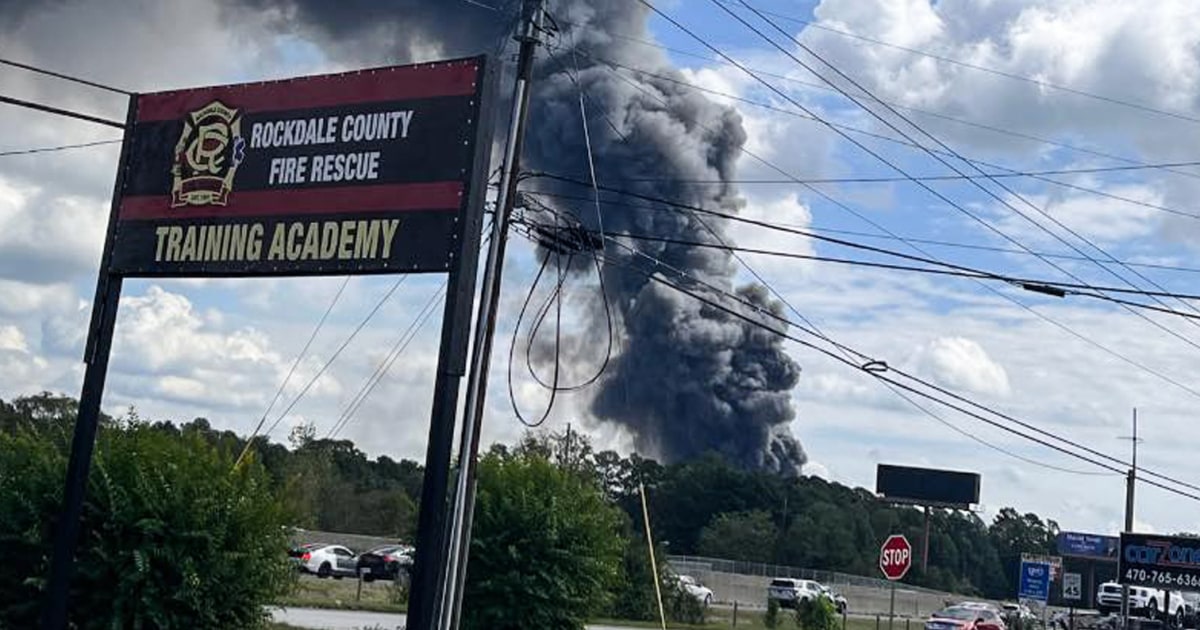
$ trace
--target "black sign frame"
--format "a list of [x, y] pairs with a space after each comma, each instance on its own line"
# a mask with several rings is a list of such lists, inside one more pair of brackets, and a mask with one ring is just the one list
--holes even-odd
[[[336, 266], [322, 268], [274, 269], [259, 273], [197, 270], [196, 276], [356, 275], [373, 273], [446, 272], [447, 281], [417, 535], [418, 558], [413, 570], [416, 577], [428, 571], [445, 571], [445, 525], [452, 444], [461, 379], [466, 374], [470, 329], [490, 159], [499, 68], [490, 54], [471, 58], [410, 66], [426, 68], [440, 64], [477, 64], [474, 99], [475, 117], [470, 143], [459, 210], [454, 219], [453, 245], [444, 269], [363, 268], [358, 269]], [[124, 193], [130, 180], [140, 94], [131, 94], [84, 355], [85, 372], [66, 476], [62, 507], [54, 532], [54, 544], [41, 627], [54, 630], [66, 629], [68, 621], [70, 583], [87, 485], [124, 277], [174, 276], [189, 277], [187, 273], [157, 273], [143, 269], [124, 274], [113, 265]], [[358, 76], [385, 72], [396, 68], [381, 68], [341, 74]], [[293, 80], [269, 82], [283, 85]], [[238, 86], [218, 86], [212, 90]]]

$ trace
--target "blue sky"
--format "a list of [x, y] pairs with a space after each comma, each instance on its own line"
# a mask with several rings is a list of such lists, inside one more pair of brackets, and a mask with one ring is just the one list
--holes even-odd
[[[993, 283], [994, 293], [972, 281], [748, 255], [745, 259], [829, 336], [976, 400], [1114, 455], [1123, 455], [1131, 407], [1142, 410], [1145, 465], [1185, 479], [1200, 479], [1190, 446], [1194, 428], [1197, 348], [1117, 306], [1079, 297], [1056, 299]], [[1164, 2], [1139, 12], [1119, 2], [1000, 1], [932, 5], [924, 0], [826, 0], [820, 3], [755, 1], [754, 6], [962, 61], [1198, 118], [1200, 37], [1181, 27], [1197, 18], [1190, 2]], [[341, 282], [327, 279], [128, 281], [106, 406], [112, 412], [134, 404], [146, 416], [185, 419], [201, 415], [241, 432], [252, 428]], [[1044, 468], [1095, 469], [950, 411], [941, 416], [961, 431], [1010, 452], [1003, 454], [933, 420], [862, 375], [793, 344], [788, 351], [805, 369], [793, 397], [798, 416], [792, 427], [813, 459], [806, 472], [869, 487], [877, 461], [980, 470], [984, 475], [985, 516], [1009, 504], [1054, 516], [1067, 527], [1109, 532], [1120, 524], [1121, 480]], [[112, 146], [0, 160], [0, 397], [46, 389], [76, 394], [81, 373], [78, 361], [116, 154]], [[84, 3], [33, 15], [17, 31], [0, 31], [0, 53], [62, 70], [145, 90], [295, 75], [347, 68], [315, 39], [272, 31], [269, 16], [233, 28], [205, 3]], [[888, 102], [1148, 163], [1194, 161], [1200, 128], [1196, 122], [1069, 93], [780, 20], [780, 25]], [[1046, 221], [1026, 200], [1122, 261], [1193, 266], [1198, 232], [1196, 220], [1094, 194], [1080, 187], [1193, 213], [1196, 177], [1152, 170], [1052, 176], [1078, 188], [1023, 177], [1002, 180], [1025, 201], [983, 184], [1093, 257], [1104, 255]], [[688, 82], [773, 106], [769, 110], [733, 100], [749, 137], [747, 148], [798, 178], [891, 177], [896, 172], [818, 123], [787, 114], [795, 106], [710, 54], [663, 19], [651, 18], [648, 32], [626, 34], [706, 57], [667, 53]], [[748, 217], [807, 228], [879, 234], [871, 222], [902, 236], [1005, 248], [1017, 246], [912, 183], [822, 185], [821, 190], [871, 220], [870, 224], [795, 184], [742, 185]], [[344, 432], [369, 453], [421, 457], [439, 318], [434, 316]], [[436, 277], [411, 278], [271, 435], [278, 440], [300, 421], [327, 430], [439, 283]], [[885, 136], [894, 133], [840, 96], [802, 84], [816, 79], [705, 0], [676, 0], [661, 8], [750, 68], [794, 79], [764, 78], [828, 120]], [[1109, 167], [1127, 163], [904, 110], [905, 115], [963, 155], [1019, 171]], [[922, 244], [927, 253], [955, 263], [1026, 277], [1116, 285], [1122, 282], [1089, 261], [1054, 259], [1061, 270], [1031, 256]], [[388, 288], [391, 278], [353, 279], [283, 397], [288, 402]], [[1041, 253], [1076, 253], [969, 183], [940, 181], [928, 185], [1009, 237]], [[112, 131], [8, 109], [0, 111], [1, 150], [108, 139]], [[4, 69], [0, 74], [6, 92], [120, 118], [123, 99]], [[733, 225], [730, 232], [742, 246], [874, 260], [883, 258], [800, 237]], [[496, 355], [504, 357], [520, 300], [535, 270], [531, 251], [518, 239], [512, 247]], [[1165, 531], [1189, 528], [1200, 515], [1197, 505], [1148, 488], [1138, 517], [1145, 527]], [[629, 436], [587, 418], [588, 393], [561, 397], [550, 425], [583, 427], [600, 447], [631, 449]], [[485, 438], [505, 441], [520, 434], [504, 388], [504, 363], [493, 363]], [[876, 138], [853, 137], [915, 176], [953, 173], [926, 154]], [[1172, 291], [1200, 292], [1195, 273], [1136, 267], [1137, 272]], [[1176, 317], [1146, 313], [1145, 317], [1196, 344], [1200, 330]], [[745, 156], [738, 164], [741, 179], [780, 178], [771, 168]], [[112, 24], [105, 37], [76, 37], [69, 48], [50, 44], [98, 23]], [[538, 388], [518, 380], [517, 397], [528, 410], [545, 401]], [[910, 253], [904, 243], [859, 235], [845, 238]], [[1113, 268], [1143, 288], [1150, 285], [1124, 268]], [[191, 50], [226, 51], [197, 57]]]

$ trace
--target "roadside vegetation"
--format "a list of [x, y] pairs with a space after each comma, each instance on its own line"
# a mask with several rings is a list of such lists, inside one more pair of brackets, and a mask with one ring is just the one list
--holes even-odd
[[[163, 620], [190, 619], [170, 627], [254, 628], [266, 603], [402, 610], [404, 599], [381, 584], [365, 585], [361, 603], [353, 579], [318, 587], [296, 579], [283, 555], [292, 527], [367, 535], [412, 543], [423, 469], [414, 461], [368, 456], [351, 441], [318, 439], [312, 426], [297, 427], [285, 445], [257, 439], [244, 466], [231, 466], [247, 442], [234, 432], [215, 430], [203, 417], [182, 423], [142, 420], [132, 410], [121, 418], [103, 420], [92, 476], [74, 600], [84, 627], [163, 627]], [[879, 540], [895, 532], [920, 540], [924, 522], [918, 510], [889, 506], [869, 491], [807, 477], [790, 479], [734, 468], [715, 455], [671, 465], [608, 451], [595, 452], [578, 433], [532, 433], [516, 444], [492, 446], [481, 463], [479, 492], [465, 620], [472, 628], [577, 627], [586, 619], [655, 620], [658, 613], [643, 527], [640, 488], [646, 489], [657, 554], [693, 555], [875, 575]], [[10, 559], [0, 577], [0, 627], [33, 627], [48, 562], [52, 522], [57, 510], [76, 405], [71, 398], [42, 394], [0, 403], [0, 535]], [[1004, 598], [1015, 578], [1021, 552], [1051, 552], [1058, 525], [1005, 507], [988, 524], [972, 513], [933, 511], [930, 569], [911, 571], [905, 582], [971, 595]], [[703, 624], [726, 615], [722, 610], [707, 611], [662, 574], [667, 613], [674, 623]], [[806, 630], [834, 630], [818, 617], [806, 621]], [[796, 625], [788, 610], [782, 628]]]

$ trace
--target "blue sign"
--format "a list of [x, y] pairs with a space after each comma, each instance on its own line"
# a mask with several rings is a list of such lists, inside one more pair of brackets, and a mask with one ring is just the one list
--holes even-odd
[[1022, 561], [1021, 565], [1018, 598], [1046, 602], [1049, 598], [1051, 575], [1051, 565], [1047, 563], [1029, 562]]
[[1112, 560], [1116, 560], [1119, 546], [1119, 538], [1115, 537], [1075, 532], [1059, 532], [1057, 539], [1058, 552], [1062, 555]]

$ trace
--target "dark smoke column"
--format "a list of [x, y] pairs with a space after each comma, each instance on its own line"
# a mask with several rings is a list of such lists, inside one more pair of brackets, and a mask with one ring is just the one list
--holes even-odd
[[[789, 394], [799, 378], [799, 368], [784, 352], [780, 338], [629, 271], [606, 266], [606, 282], [624, 334], [616, 357], [595, 393], [591, 411], [598, 420], [626, 427], [641, 451], [673, 462], [713, 451], [742, 466], [795, 475], [807, 457], [788, 427], [795, 414]], [[735, 213], [742, 204], [733, 185], [674, 185], [671, 180], [730, 180], [745, 136], [738, 114], [674, 83], [622, 71], [621, 79], [589, 55], [668, 76], [679, 76], [660, 51], [621, 37], [648, 38], [646, 10], [634, 0], [550, 0], [550, 12], [561, 28], [541, 52], [526, 146], [525, 167], [578, 176], [588, 173], [576, 87], [567, 72], [576, 68], [591, 104], [589, 125], [601, 184]], [[319, 42], [329, 54], [356, 65], [402, 63], [491, 52], [511, 34], [519, 0], [487, 0], [483, 3], [510, 11], [491, 11], [457, 0], [340, 0], [220, 0], [233, 24], [251, 14], [277, 16], [276, 26]], [[607, 206], [603, 225], [608, 233], [650, 234], [690, 241], [716, 242], [714, 237], [694, 219], [671, 211], [630, 210]], [[713, 249], [630, 241], [631, 246], [722, 289], [733, 290], [734, 265], [729, 255]], [[606, 339], [598, 337], [573, 359], [585, 371], [603, 351]], [[760, 286], [737, 289], [744, 298], [778, 313]], [[637, 257], [610, 244], [605, 256], [618, 262], [638, 262]], [[591, 228], [597, 227], [589, 203], [560, 208], [577, 211]], [[592, 310], [590, 330], [603, 331], [605, 321], [598, 301]], [[532, 180], [525, 186], [548, 191], [547, 180]], [[720, 223], [706, 219], [728, 244]], [[631, 181], [635, 178], [662, 178], [659, 182]]]
[[[629, 270], [609, 265], [605, 270], [609, 296], [620, 316], [621, 350], [601, 382], [590, 409], [597, 419], [627, 428], [641, 451], [675, 462], [713, 451], [741, 466], [796, 475], [807, 457], [788, 427], [795, 414], [790, 395], [801, 370], [784, 351], [782, 338]], [[735, 213], [742, 203], [732, 184], [675, 184], [681, 180], [729, 181], [746, 137], [738, 114], [672, 82], [625, 71], [618, 77], [596, 57], [666, 75], [678, 75], [659, 51], [615, 36], [647, 38], [645, 8], [632, 1], [551, 3], [562, 28], [549, 55], [543, 57], [532, 103], [526, 166], [579, 177], [588, 173], [576, 86], [570, 77], [576, 70], [589, 100], [589, 126], [599, 182], [608, 186]], [[659, 211], [604, 206], [603, 226], [607, 234], [649, 234], [687, 241], [718, 241], [696, 218], [663, 208]], [[735, 266], [729, 254], [716, 249], [628, 240], [629, 245], [710, 284], [732, 292]], [[737, 294], [767, 310], [779, 312], [760, 285], [737, 288]], [[609, 243], [604, 254], [612, 261], [644, 265], [644, 259]], [[590, 228], [597, 228], [593, 206], [584, 202], [570, 206]], [[605, 340], [599, 338], [573, 360], [593, 363]], [[591, 311], [591, 331], [604, 331], [603, 313], [598, 303]], [[707, 217], [704, 221], [728, 243], [723, 226]], [[575, 196], [588, 191], [572, 187]]]

